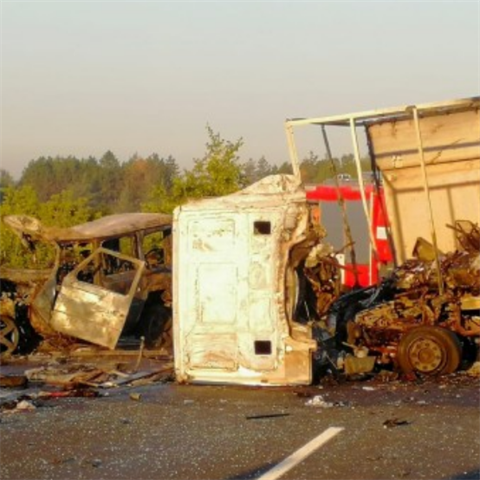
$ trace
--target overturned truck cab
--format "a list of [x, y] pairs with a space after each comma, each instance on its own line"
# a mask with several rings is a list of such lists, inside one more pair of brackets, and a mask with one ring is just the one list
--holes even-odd
[[[318, 348], [310, 325], [295, 318], [298, 295], [299, 273], [305, 270], [300, 267], [312, 252], [322, 252], [322, 230], [313, 225], [303, 189], [297, 177], [290, 175], [273, 175], [241, 191], [224, 197], [200, 200], [177, 208], [174, 214], [174, 258], [173, 281], [174, 343], [176, 376], [180, 382], [229, 383], [255, 385], [289, 385], [310, 384], [312, 380], [312, 353]], [[317, 289], [317, 299], [322, 299], [321, 289]], [[330, 252], [326, 247], [323, 256], [328, 257]], [[328, 275], [329, 284], [335, 276]]]

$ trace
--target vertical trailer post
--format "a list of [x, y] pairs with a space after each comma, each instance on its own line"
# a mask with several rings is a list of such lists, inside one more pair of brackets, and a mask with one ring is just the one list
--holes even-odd
[[301, 181], [301, 174], [299, 164], [298, 156], [294, 140], [293, 129], [290, 123], [288, 121], [285, 123], [285, 127], [288, 147], [292, 164], [293, 172], [296, 177]]
[[377, 257], [377, 250], [373, 232], [372, 222], [366, 198], [363, 179], [360, 156], [359, 151], [358, 140], [356, 132], [355, 123], [355, 119], [350, 117], [350, 126], [354, 151], [354, 156], [357, 170], [358, 180], [360, 188], [360, 194], [362, 199], [362, 203], [364, 211], [368, 226], [370, 243], [371, 245], [371, 250], [376, 259]]
[[416, 131], [421, 170], [423, 178], [425, 194], [429, 211], [429, 219], [432, 243], [434, 247], [439, 291], [441, 296], [444, 292], [444, 288], [443, 279], [441, 271], [438, 250], [437, 238], [436, 233], [429, 187], [425, 163], [424, 152], [417, 107], [412, 107], [414, 123]]
[[356, 260], [356, 253], [354, 247], [354, 243], [350, 227], [346, 210], [345, 201], [340, 190], [336, 167], [331, 153], [330, 146], [326, 132], [325, 125], [321, 125], [322, 134], [326, 150], [327, 157], [332, 167], [338, 198], [338, 202], [341, 210], [345, 236], [346, 236], [347, 244], [349, 245], [350, 255], [356, 285], [359, 283], [357, 263]]

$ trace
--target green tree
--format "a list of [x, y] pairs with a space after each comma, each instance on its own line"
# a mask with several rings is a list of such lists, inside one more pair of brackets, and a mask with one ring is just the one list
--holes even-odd
[[242, 170], [243, 184], [244, 182], [247, 186], [248, 185], [252, 184], [257, 181], [256, 162], [252, 159], [250, 158], [246, 163], [242, 164], [241, 168]]
[[19, 187], [9, 186], [5, 188], [5, 192], [4, 200], [0, 206], [1, 216], [17, 214], [22, 214], [36, 216], [39, 208], [39, 200], [35, 190], [30, 186], [23, 186]]
[[232, 193], [243, 187], [242, 180], [242, 170], [239, 160], [238, 152], [243, 144], [243, 139], [238, 139], [235, 143], [222, 138], [219, 133], [215, 133], [211, 127], [207, 125], [208, 140], [204, 156], [200, 159], [195, 159], [193, 169], [182, 174], [174, 179], [170, 192], [164, 185], [158, 185], [151, 191], [148, 200], [142, 204], [142, 211], [159, 211], [168, 213], [172, 212], [175, 207], [184, 203], [190, 199], [221, 196]]
[[157, 213], [158, 212], [171, 214], [173, 211], [181, 202], [180, 196], [174, 194], [173, 191], [168, 191], [164, 186], [160, 184], [151, 189], [145, 202], [142, 203], [141, 210], [145, 212]]
[[30, 161], [28, 165], [23, 172], [20, 181], [20, 185], [29, 185], [33, 187], [37, 193], [38, 197], [41, 202], [47, 201], [52, 195], [57, 194], [67, 189], [71, 189], [76, 196], [88, 196], [92, 202], [96, 198], [96, 194], [99, 189], [99, 165], [94, 157], [89, 157], [86, 159], [78, 159], [72, 156], [62, 157], [40, 157], [39, 159]]
[[[345, 173], [350, 174], [352, 178], [357, 179], [358, 177], [357, 169], [355, 160], [353, 154], [349, 154], [347, 155], [343, 155], [337, 167], [339, 173]], [[366, 172], [370, 171], [371, 167], [371, 162], [369, 157], [360, 158], [360, 162], [362, 167], [362, 171]]]
[[281, 174], [293, 174], [293, 171], [292, 166], [290, 162], [284, 162], [277, 168], [276, 173]]
[[[354, 179], [358, 178], [355, 160], [353, 154], [345, 154], [338, 158], [334, 158], [330, 160], [326, 158], [320, 159], [318, 155], [313, 152], [309, 152], [309, 155], [300, 162], [300, 170], [303, 182], [308, 183], [320, 184], [328, 180], [333, 179], [336, 171], [337, 174], [344, 173], [349, 174]], [[367, 157], [361, 159], [362, 170], [365, 172], [370, 170], [370, 159]], [[283, 165], [280, 169], [282, 171]]]
[[15, 181], [12, 176], [8, 171], [4, 169], [0, 169], [0, 204], [2, 203], [4, 196], [5, 189], [9, 187], [13, 187], [15, 185]]
[[252, 159], [250, 159], [245, 163], [241, 165], [242, 173], [242, 182], [245, 186], [256, 182], [267, 176], [274, 174], [278, 172], [278, 167], [272, 165], [262, 156], [259, 160], [255, 161]]
[[257, 162], [256, 167], [256, 173], [258, 180], [270, 175], [276, 174], [279, 168], [269, 163], [263, 155]]
[[235, 192], [241, 187], [241, 167], [239, 163], [238, 151], [244, 143], [242, 139], [232, 142], [221, 138], [219, 133], [215, 133], [210, 126], [206, 126], [209, 139], [206, 145], [206, 152], [203, 158], [194, 160], [194, 168], [190, 171], [186, 171], [183, 176], [176, 180], [173, 187], [176, 194], [181, 196], [183, 199], [222, 196]]
[[87, 197], [76, 197], [72, 190], [65, 190], [60, 193], [53, 195], [48, 201], [43, 203], [39, 206], [38, 217], [45, 225], [60, 227], [68, 227], [87, 222], [93, 218], [93, 211], [89, 205], [89, 201]]
[[117, 157], [109, 149], [100, 159], [98, 163], [99, 167], [98, 182], [98, 189], [96, 193], [94, 193], [94, 200], [93, 207], [105, 213], [110, 213], [116, 210], [123, 185], [123, 170]]
[[179, 171], [173, 156], [166, 159], [160, 158], [157, 153], [152, 153], [149, 157], [143, 158], [135, 154], [123, 167], [123, 186], [120, 193], [117, 211], [128, 212], [139, 211], [141, 204], [145, 202], [150, 196], [152, 191], [161, 188], [167, 192], [172, 188], [174, 180]]
[[[5, 189], [3, 201], [0, 207], [0, 217], [2, 218], [6, 215], [14, 215], [23, 214], [33, 216], [37, 216], [40, 204], [35, 190], [30, 186], [25, 186], [17, 188], [10, 186]], [[19, 238], [8, 228], [2, 225], [0, 229], [0, 263], [5, 266], [21, 267], [25, 268], [32, 267], [32, 261], [35, 260], [29, 253], [25, 246], [21, 243]], [[49, 256], [49, 249], [43, 246], [40, 252], [40, 256], [42, 259]]]
[[[46, 202], [40, 202], [34, 189], [29, 185], [20, 187], [8, 187], [5, 192], [5, 197], [0, 207], [0, 214], [2, 218], [6, 215], [28, 215], [36, 218], [46, 225], [62, 227], [67, 227], [88, 221], [93, 218], [92, 211], [88, 204], [88, 199], [84, 197], [77, 198], [72, 191], [65, 191], [54, 195]], [[54, 251], [53, 246], [38, 242], [34, 257], [10, 229], [2, 225], [0, 232], [0, 260], [2, 265], [23, 268], [44, 268], [51, 265], [54, 259]]]
[[315, 181], [318, 172], [320, 167], [320, 161], [319, 156], [310, 151], [308, 157], [304, 158], [300, 163], [300, 171], [303, 182], [307, 183], [311, 183]]

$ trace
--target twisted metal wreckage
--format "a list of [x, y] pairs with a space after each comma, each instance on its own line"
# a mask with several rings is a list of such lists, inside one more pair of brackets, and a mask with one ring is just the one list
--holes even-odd
[[145, 337], [148, 347], [161, 343], [163, 332], [171, 327], [171, 216], [162, 214], [132, 213], [107, 216], [97, 220], [69, 228], [46, 227], [34, 218], [22, 215], [6, 215], [2, 221], [19, 236], [24, 244], [34, 252], [39, 243], [50, 245], [55, 251], [53, 268], [40, 271], [2, 268], [0, 272], [2, 282], [0, 343], [2, 354], [25, 353], [36, 347], [41, 338], [49, 340], [59, 346], [67, 346], [72, 343], [72, 337], [110, 348], [115, 348], [121, 335], [134, 332]]
[[[287, 120], [285, 125], [294, 174], [270, 176], [233, 195], [190, 202], [176, 209], [173, 217], [138, 214], [118, 215], [68, 229], [48, 229], [27, 217], [8, 217], [3, 220], [26, 241], [41, 240], [56, 244], [57, 258], [52, 272], [2, 272], [1, 355], [30, 350], [34, 330], [45, 339], [61, 335], [62, 339], [73, 337], [114, 349], [121, 335], [133, 332], [147, 337], [149, 347], [168, 342], [173, 310], [173, 345], [176, 379], [181, 382], [203, 382], [259, 385], [310, 384], [323, 364], [352, 375], [388, 365], [408, 373], [445, 374], [475, 359], [480, 335], [480, 148], [479, 97], [462, 100], [321, 118]], [[346, 245], [336, 250], [324, 240], [327, 234], [316, 218], [316, 206], [308, 203], [301, 180], [293, 128], [309, 125], [320, 126], [328, 157], [332, 160], [326, 127], [347, 127], [350, 131], [372, 258], [376, 257], [379, 241], [388, 242], [393, 254], [393, 263], [383, 266], [383, 279], [376, 285], [346, 290], [341, 281], [341, 271], [349, 267], [358, 278], [355, 250], [345, 207], [339, 194]], [[363, 179], [356, 128], [365, 128], [376, 192], [381, 192], [389, 228], [375, 229]], [[350, 253], [350, 266], [340, 264], [338, 254], [340, 250]], [[157, 244], [154, 249], [146, 239], [151, 233]], [[88, 255], [80, 256], [88, 243]]]

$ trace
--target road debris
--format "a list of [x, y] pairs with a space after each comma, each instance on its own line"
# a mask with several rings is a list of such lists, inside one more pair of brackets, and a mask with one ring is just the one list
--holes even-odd
[[308, 399], [305, 405], [315, 407], [322, 408], [345, 407], [349, 406], [351, 405], [347, 402], [340, 401], [332, 402], [326, 401], [322, 395], [317, 395], [312, 398]]
[[142, 360], [144, 347], [145, 343], [145, 338], [146, 337], [142, 336], [140, 338], [140, 344], [138, 356], [134, 369], [134, 372], [137, 372]]
[[26, 387], [28, 383], [27, 377], [24, 375], [0, 375], [0, 387], [7, 388], [15, 388]]
[[[43, 407], [46, 402], [50, 403], [65, 398], [95, 398], [109, 396], [108, 389], [129, 389], [135, 387], [167, 382], [173, 380], [173, 364], [171, 360], [161, 361], [143, 359], [141, 366], [141, 371], [134, 373], [135, 361], [128, 363], [120, 361], [109, 355], [106, 359], [101, 357], [86, 363], [80, 363], [68, 357], [51, 361], [46, 365], [38, 365], [33, 368], [25, 368], [33, 366], [31, 362], [25, 362], [20, 360], [2, 368], [0, 379], [12, 385], [4, 390], [0, 399], [0, 413], [22, 411], [22, 404], [18, 405], [22, 401], [30, 402], [34, 407]], [[132, 400], [140, 400], [139, 394], [132, 392]], [[36, 359], [45, 362], [49, 357], [35, 356]], [[2, 371], [7, 371], [6, 376]]]
[[137, 363], [134, 369], [127, 372], [119, 370], [125, 367], [121, 364], [108, 364], [102, 367], [98, 365], [90, 364], [52, 365], [33, 368], [25, 371], [25, 377], [32, 383], [42, 383], [47, 385], [64, 387], [62, 389], [74, 389], [80, 386], [86, 386], [96, 388], [113, 388], [126, 385], [136, 386], [148, 384], [161, 381], [166, 381], [172, 378], [173, 370], [173, 365], [170, 361], [154, 369], [144, 370], [136, 373]]
[[405, 420], [400, 420], [396, 418], [392, 418], [394, 419], [389, 419], [384, 422], [383, 424], [384, 428], [391, 428], [401, 426], [405, 426], [410, 424], [412, 422], [409, 422]]
[[90, 463], [92, 467], [98, 468], [102, 466], [102, 460], [98, 459], [93, 459]]
[[480, 376], [480, 361], [477, 361], [472, 364], [472, 366], [465, 372], [467, 376], [478, 377]]
[[265, 414], [255, 415], [245, 416], [246, 420], [253, 420], [266, 419], [283, 417], [290, 416], [290, 413], [275, 413], [271, 414]]
[[29, 411], [34, 410], [36, 409], [35, 405], [31, 402], [27, 400], [21, 400], [16, 406], [15, 410], [18, 411]]
[[27, 395], [24, 395], [15, 400], [11, 400], [5, 401], [0, 404], [0, 412], [3, 413], [13, 414], [14, 413], [29, 411], [35, 410], [37, 408], [31, 397]]

